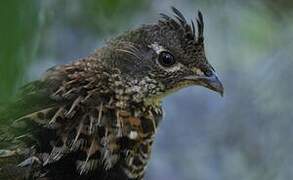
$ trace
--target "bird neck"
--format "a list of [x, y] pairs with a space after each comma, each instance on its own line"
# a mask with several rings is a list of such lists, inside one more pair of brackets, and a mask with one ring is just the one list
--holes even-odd
[[131, 105], [135, 105], [135, 106], [139, 104], [144, 105], [159, 105], [161, 101], [160, 97], [159, 93], [160, 94], [163, 88], [163, 86], [155, 80], [148, 77], [147, 76], [140, 79], [139, 80], [129, 76], [128, 76], [115, 75], [111, 77], [116, 77], [111, 80], [112, 81], [113, 81], [111, 89], [113, 89], [114, 90], [115, 98], [119, 101], [122, 106], [123, 107]]

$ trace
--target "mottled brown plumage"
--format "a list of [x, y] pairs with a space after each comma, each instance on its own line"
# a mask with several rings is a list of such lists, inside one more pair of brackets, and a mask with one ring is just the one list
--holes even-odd
[[223, 94], [223, 87], [205, 57], [203, 39], [203, 19], [200, 12], [197, 21], [198, 32], [197, 36], [193, 22], [189, 25], [182, 14], [176, 9], [172, 8], [175, 15], [175, 19], [162, 13], [162, 19], [156, 24], [143, 26], [137, 29], [125, 33], [112, 40], [105, 46], [87, 57], [77, 60], [71, 64], [57, 66], [48, 70], [42, 78], [25, 86], [18, 101], [6, 107], [2, 113], [1, 122], [8, 124], [1, 127], [0, 160], [0, 177], [14, 179], [102, 179], [107, 180], [122, 179], [142, 179], [150, 157], [151, 148], [158, 125], [162, 117], [162, 111], [160, 102], [164, 96], [181, 88], [192, 85], [200, 85], [219, 92]]

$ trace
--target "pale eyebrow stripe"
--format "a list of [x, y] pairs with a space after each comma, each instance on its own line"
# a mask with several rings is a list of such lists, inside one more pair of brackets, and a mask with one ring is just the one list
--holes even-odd
[[158, 54], [159, 54], [163, 51], [168, 51], [169, 52], [167, 49], [160, 45], [156, 42], [148, 46], [151, 48]]

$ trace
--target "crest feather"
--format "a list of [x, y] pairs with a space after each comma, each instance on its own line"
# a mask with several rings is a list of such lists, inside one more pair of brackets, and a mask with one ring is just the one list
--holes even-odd
[[197, 41], [200, 43], [202, 43], [204, 39], [203, 35], [204, 27], [203, 16], [201, 12], [199, 10], [198, 13], [198, 17], [196, 21], [197, 21], [198, 33], [198, 37]]
[[174, 14], [175, 14], [175, 18], [170, 17], [170, 16], [163, 13], [160, 13], [161, 16], [165, 23], [171, 25], [171, 27], [176, 28], [176, 29], [179, 28], [183, 30], [185, 35], [186, 35], [186, 39], [196, 41], [197, 44], [203, 43], [204, 37], [203, 38], [204, 24], [202, 12], [198, 11], [196, 20], [197, 24], [197, 35], [196, 32], [194, 22], [195, 21], [191, 20], [191, 24], [189, 24], [183, 14], [176, 8], [172, 6], [171, 8]]

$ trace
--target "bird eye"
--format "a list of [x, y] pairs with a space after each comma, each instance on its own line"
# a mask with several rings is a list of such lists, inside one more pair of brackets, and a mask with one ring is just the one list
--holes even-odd
[[176, 62], [174, 56], [170, 53], [166, 51], [161, 51], [163, 52], [160, 52], [159, 56], [158, 61], [162, 66], [169, 67], [175, 64]]
[[212, 76], [213, 74], [214, 73], [210, 70], [206, 70], [205, 72], [204, 70], [204, 74], [208, 77]]

